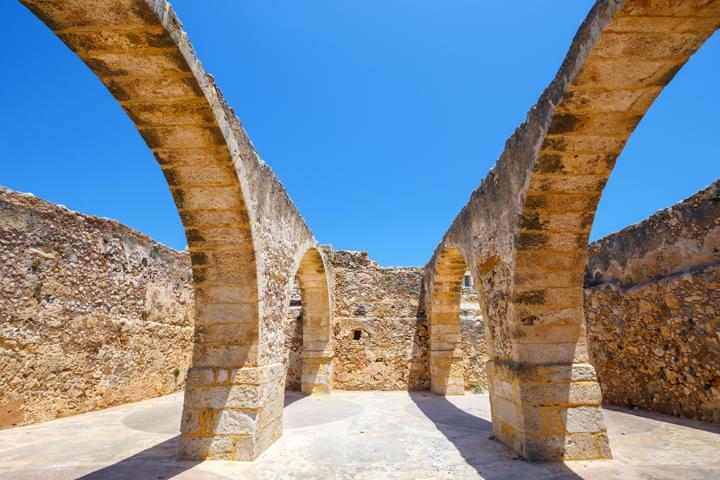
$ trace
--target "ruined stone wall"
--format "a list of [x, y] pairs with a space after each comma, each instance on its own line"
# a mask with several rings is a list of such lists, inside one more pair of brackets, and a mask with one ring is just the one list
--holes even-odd
[[[0, 382], [7, 387], [0, 390], [0, 427], [26, 424], [168, 393], [182, 387], [192, 348], [193, 303], [188, 254], [171, 250], [113, 221], [78, 214], [26, 195], [0, 188]], [[585, 308], [592, 359], [598, 371], [606, 403], [626, 405], [717, 421], [720, 408], [720, 207], [717, 183], [690, 199], [592, 245], [586, 273]], [[352, 390], [423, 390], [429, 388], [429, 339], [422, 299], [423, 267], [382, 268], [364, 252], [326, 251], [334, 279], [334, 388]], [[485, 368], [487, 353], [483, 316], [475, 286], [462, 288], [460, 317], [465, 388], [487, 387]], [[296, 279], [283, 332], [287, 390], [300, 390], [302, 368], [302, 300]]]
[[[429, 390], [429, 341], [427, 323], [421, 300], [424, 270], [420, 267], [384, 268], [368, 258], [367, 252], [334, 251], [328, 255], [335, 279], [334, 384], [336, 389], [357, 390]], [[463, 334], [462, 346], [466, 373], [466, 388], [470, 389], [477, 385], [486, 386], [485, 368], [486, 352], [483, 324], [475, 288], [463, 288], [461, 319]], [[287, 330], [296, 336], [302, 332], [301, 312], [296, 311], [290, 314]], [[297, 338], [288, 337], [286, 343], [289, 359], [298, 358], [296, 351], [298, 344]], [[293, 368], [291, 360], [287, 388], [295, 388], [297, 367]]]
[[114, 221], [79, 214], [27, 195], [0, 188], [0, 386], [0, 428], [32, 423], [166, 394], [182, 388], [192, 350], [193, 295], [188, 255], [168, 248]]
[[428, 333], [426, 320], [420, 305], [420, 294], [423, 275], [422, 268], [411, 267], [397, 268], [383, 268], [369, 258], [365, 252], [335, 251], [329, 257], [335, 275], [335, 321], [334, 337], [335, 345], [334, 375], [335, 388], [351, 390], [420, 390], [429, 388], [428, 355]]
[[669, 209], [661, 211], [646, 220], [591, 244], [586, 271], [585, 310], [591, 359], [597, 371], [605, 403], [631, 406], [720, 423], [720, 214], [720, 181]]

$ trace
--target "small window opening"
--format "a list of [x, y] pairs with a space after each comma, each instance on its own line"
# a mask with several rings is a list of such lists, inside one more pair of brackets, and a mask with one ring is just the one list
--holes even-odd
[[472, 278], [469, 274], [465, 274], [463, 278], [463, 287], [468, 288], [470, 288], [472, 285]]
[[353, 339], [357, 341], [361, 339], [362, 332], [363, 331], [355, 329], [353, 333]]

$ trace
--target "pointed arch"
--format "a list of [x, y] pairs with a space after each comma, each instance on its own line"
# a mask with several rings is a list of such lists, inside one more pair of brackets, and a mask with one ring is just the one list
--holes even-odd
[[[558, 74], [508, 141], [498, 161], [453, 222], [437, 249], [430, 265], [450, 246], [462, 246], [477, 282], [489, 286], [487, 300], [491, 355], [488, 365], [494, 436], [522, 455], [532, 460], [556, 460], [606, 458], [612, 456], [601, 411], [601, 392], [587, 352], [583, 306], [583, 280], [588, 238], [600, 196], [617, 158], [635, 127], [665, 86], [720, 25], [720, 2], [716, 0], [598, 0], [577, 32]], [[570, 420], [582, 416], [588, 420], [578, 432]]]

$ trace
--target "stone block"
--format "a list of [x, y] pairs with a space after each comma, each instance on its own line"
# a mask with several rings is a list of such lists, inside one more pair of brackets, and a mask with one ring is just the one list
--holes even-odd
[[591, 407], [579, 407], [569, 408], [564, 411], [565, 419], [566, 431], [572, 433], [588, 432], [592, 433], [605, 431], [604, 420], [602, 413], [599, 407], [593, 406]]
[[[190, 210], [199, 209], [212, 209], [217, 210], [239, 208], [244, 204], [241, 193], [237, 187], [204, 187], [185, 187], [180, 190], [174, 189], [173, 192], [178, 208]], [[173, 146], [178, 149], [178, 144]], [[192, 135], [192, 132], [187, 133]], [[159, 137], [165, 140], [163, 137]]]
[[196, 345], [193, 352], [193, 365], [200, 368], [227, 367], [234, 367], [255, 364], [257, 357], [257, 345], [233, 345], [229, 346], [221, 345]]
[[514, 395], [513, 400], [517, 403], [528, 406], [575, 405], [599, 405], [601, 401], [601, 391], [599, 385], [595, 382], [576, 382], [567, 384], [518, 384], [514, 386]]
[[237, 438], [221, 436], [207, 437], [195, 437], [183, 434], [180, 443], [180, 457], [184, 459], [193, 460], [220, 459], [233, 459], [235, 453]]
[[189, 385], [209, 385], [214, 383], [214, 370], [211, 368], [197, 368], [193, 367], [188, 370], [187, 378], [186, 383]]
[[196, 307], [196, 325], [215, 325], [228, 323], [231, 324], [252, 324], [254, 329], [257, 329], [258, 317], [258, 312], [257, 305], [253, 303], [217, 303], [197, 302]]
[[183, 411], [181, 419], [181, 431], [187, 434], [195, 434], [200, 433], [201, 429], [200, 424], [200, 409], [185, 407]]
[[246, 435], [250, 435], [255, 432], [258, 413], [240, 410], [222, 409], [219, 413], [215, 427], [214, 432], [218, 434]]
[[519, 363], [524, 364], [572, 364], [577, 346], [573, 341], [569, 343], [556, 343], [552, 344], [532, 343], [517, 343], [513, 345], [513, 359]]

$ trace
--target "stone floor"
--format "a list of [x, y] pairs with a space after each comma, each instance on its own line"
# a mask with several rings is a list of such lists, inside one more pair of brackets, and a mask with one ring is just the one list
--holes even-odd
[[557, 464], [532, 464], [519, 459], [499, 443], [489, 439], [491, 432], [488, 398], [484, 395], [444, 398], [425, 393], [387, 392], [336, 392], [326, 397], [302, 397], [296, 394], [287, 394], [283, 437], [254, 463], [212, 462], [180, 462], [175, 460], [182, 395], [178, 394], [23, 428], [0, 431], [0, 479], [76, 479], [191, 479], [195, 480], [230, 479], [473, 479], [632, 479], [720, 479], [720, 426], [622, 409], [605, 410], [614, 456], [614, 460]]

